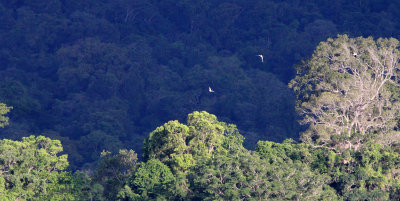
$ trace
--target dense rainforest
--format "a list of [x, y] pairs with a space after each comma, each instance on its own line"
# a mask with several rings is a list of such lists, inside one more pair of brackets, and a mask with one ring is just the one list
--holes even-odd
[[384, 0], [335, 1], [319, 0], [253, 1], [235, 0], [196, 1], [145, 0], [29, 1], [0, 1], [0, 128], [0, 197], [9, 200], [260, 200], [399, 200], [399, 133], [398, 41], [393, 38], [400, 38], [400, 2]]
[[[258, 140], [269, 140], [280, 142], [287, 138], [297, 139], [303, 127], [298, 125], [295, 109], [295, 95], [286, 85], [296, 74], [293, 65], [310, 56], [318, 43], [339, 33], [351, 36], [397, 37], [400, 33], [399, 4], [394, 1], [297, 1], [245, 1], [241, 0], [195, 1], [162, 1], [154, 0], [132, 1], [128, 0], [104, 1], [93, 0], [85, 1], [29, 1], [0, 1], [0, 101], [14, 108], [10, 114], [10, 125], [0, 131], [0, 137], [17, 140], [29, 134], [39, 134], [61, 140], [70, 158], [71, 168], [91, 167], [99, 157], [102, 150], [117, 152], [122, 148], [133, 149], [141, 154], [142, 143], [152, 129], [172, 119], [184, 121], [188, 113], [204, 110], [218, 116], [222, 121], [235, 124], [246, 138], [245, 147], [254, 149]], [[216, 92], [208, 93], [208, 86]], [[260, 62], [259, 53], [265, 57]]]

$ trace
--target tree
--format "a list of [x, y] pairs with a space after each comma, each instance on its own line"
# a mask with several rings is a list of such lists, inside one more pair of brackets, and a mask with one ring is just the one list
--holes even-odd
[[188, 115], [187, 121], [187, 125], [182, 124], [177, 121], [170, 121], [154, 130], [145, 141], [144, 146], [144, 160], [158, 159], [170, 168], [175, 177], [175, 186], [172, 190], [178, 199], [184, 199], [190, 191], [191, 192], [187, 177], [191, 169], [196, 165], [213, 157], [218, 153], [225, 153], [227, 150], [237, 148], [242, 146], [243, 138], [239, 133], [236, 126], [218, 121], [217, 117], [204, 111], [200, 112], [196, 111]]
[[[399, 89], [399, 61], [400, 53], [398, 49], [400, 42], [392, 38], [380, 38], [375, 41], [372, 37], [366, 38], [361, 37], [349, 39], [347, 35], [340, 35], [335, 39], [329, 39], [325, 42], [321, 42], [310, 59], [297, 66], [297, 76], [288, 84], [295, 92], [297, 96], [297, 110], [302, 117], [301, 123], [310, 125], [309, 129], [302, 136], [303, 140], [323, 145], [340, 146], [347, 148], [357, 149], [362, 140], [374, 133], [387, 133], [395, 128], [400, 108], [398, 97]], [[331, 140], [334, 134], [348, 140]], [[354, 137], [356, 133], [359, 137], [352, 141], [348, 139]]]
[[[326, 168], [328, 173], [332, 178], [330, 186], [334, 187], [339, 195], [343, 196], [344, 200], [398, 200], [399, 176], [400, 155], [398, 151], [398, 144], [393, 146], [384, 146], [379, 144], [368, 142], [358, 150], [353, 150], [347, 149], [342, 154], [338, 155], [331, 160], [332, 164]], [[318, 167], [316, 168], [322, 170]]]
[[[152, 158], [157, 158], [162, 162], [170, 166], [173, 171], [185, 169], [193, 165], [193, 159], [192, 154], [188, 153], [188, 147], [186, 143], [187, 139], [189, 135], [189, 129], [186, 125], [182, 124], [177, 121], [171, 121], [159, 127], [154, 130], [145, 141], [144, 146], [144, 159], [149, 160]], [[185, 158], [188, 159], [184, 164]]]
[[72, 199], [73, 194], [68, 184], [72, 177], [63, 171], [68, 165], [67, 155], [58, 155], [63, 149], [59, 140], [52, 140], [43, 136], [24, 137], [21, 141], [14, 141], [5, 139], [0, 141], [0, 195], [5, 196], [5, 199], [14, 200], [24, 199], [29, 200], [44, 200], [40, 198], [48, 198], [52, 200]]
[[267, 162], [262, 160], [258, 154], [244, 149], [239, 150], [233, 150], [227, 153], [217, 153], [214, 157], [207, 160], [199, 161], [199, 164], [194, 167], [189, 176], [191, 183], [191, 189], [194, 191], [192, 200], [248, 200], [252, 199], [259, 200], [265, 200], [270, 198], [272, 185], [271, 179], [268, 175], [272, 169]]
[[175, 178], [168, 166], [167, 166], [157, 159], [151, 159], [146, 162], [140, 163], [131, 178], [128, 185], [123, 188], [118, 195], [120, 200], [154, 200], [152, 199], [161, 200], [172, 200], [167, 197], [172, 196], [170, 187], [171, 188]]
[[334, 189], [329, 186], [330, 177], [326, 174], [321, 174], [313, 171], [308, 164], [304, 163], [300, 160], [293, 160], [289, 157], [295, 156], [294, 152], [298, 152], [302, 146], [299, 146], [288, 143], [276, 143], [265, 141], [260, 141], [257, 146], [257, 152], [247, 150], [241, 146], [237, 146], [225, 152], [218, 152], [211, 158], [199, 161], [191, 170], [188, 177], [190, 182], [190, 187], [193, 192], [191, 195], [191, 200], [337, 200]]
[[226, 128], [226, 124], [218, 121], [216, 116], [208, 113], [204, 111], [200, 112], [194, 112], [188, 115], [187, 121], [189, 126], [190, 138], [189, 145], [194, 156], [198, 158], [202, 158], [203, 157], [208, 158], [212, 156], [214, 151], [221, 146], [223, 141], [224, 135]]
[[8, 113], [12, 107], [7, 107], [5, 104], [1, 103], [0, 104], [0, 127], [5, 127], [3, 126], [8, 125], [8, 122], [9, 118], [5, 116], [2, 116]]
[[132, 174], [137, 162], [137, 154], [132, 150], [121, 149], [118, 154], [112, 156], [110, 152], [103, 151], [101, 154], [101, 158], [98, 166], [93, 176], [94, 186], [97, 183], [102, 185], [106, 191], [104, 191], [104, 197], [108, 200], [116, 200], [117, 195], [122, 186], [127, 182], [129, 178]]
[[181, 172], [186, 172], [188, 168], [194, 165], [198, 159], [208, 158], [212, 157], [215, 151], [222, 151], [219, 149], [224, 149], [222, 145], [223, 145], [225, 137], [234, 135], [237, 131], [236, 127], [232, 125], [227, 125], [226, 123], [218, 121], [216, 116], [208, 113], [204, 111], [200, 112], [196, 111], [188, 115], [187, 121], [187, 125], [182, 124], [177, 121], [171, 121], [159, 127], [153, 131], [145, 141], [144, 146], [144, 155], [145, 161], [155, 157], [170, 167], [174, 173]]
[[[288, 139], [281, 143], [277, 143], [269, 141], [259, 141], [257, 144], [256, 151], [267, 163], [270, 168], [266, 174], [271, 182], [271, 195], [279, 200], [287, 199], [294, 200], [339, 200], [334, 189], [330, 187], [331, 179], [324, 169], [322, 168], [316, 171], [312, 168], [317, 163], [321, 163], [321, 160], [316, 158], [314, 151], [309, 145], [303, 143], [297, 144], [292, 144], [293, 139]], [[327, 159], [328, 157], [322, 158]]]

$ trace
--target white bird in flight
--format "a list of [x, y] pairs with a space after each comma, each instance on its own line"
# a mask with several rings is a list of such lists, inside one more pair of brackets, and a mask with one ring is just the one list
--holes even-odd
[[209, 85], [209, 92], [212, 93], [214, 92]]
[[263, 55], [259, 54], [261, 55], [255, 55], [260, 57], [262, 62], [263, 62]]
[[357, 57], [357, 53], [355, 52], [353, 52], [353, 56], [356, 57]]

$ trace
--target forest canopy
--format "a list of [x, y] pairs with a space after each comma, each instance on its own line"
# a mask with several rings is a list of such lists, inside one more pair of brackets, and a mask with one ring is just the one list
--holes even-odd
[[113, 0], [25, 1], [0, 1], [0, 200], [252, 200], [399, 200], [399, 110], [398, 71], [400, 24], [400, 4], [390, 0], [330, 1], [267, 0], [263, 1], [225, 0], [206, 1], [166, 0]]
[[315, 148], [312, 144], [296, 143], [290, 138], [281, 143], [266, 141], [259, 141], [254, 152], [243, 147], [243, 137], [234, 125], [221, 122], [212, 114], [203, 111], [190, 113], [185, 124], [176, 121], [170, 121], [155, 129], [145, 141], [145, 157], [143, 161], [138, 162], [136, 153], [132, 150], [120, 150], [119, 153], [102, 152], [97, 168], [92, 171], [77, 171], [73, 173], [66, 170], [68, 163], [66, 154], [61, 155], [62, 147], [60, 141], [41, 136], [24, 137], [22, 141], [0, 140], [0, 197], [4, 200], [26, 199], [38, 200], [199, 200], [251, 200], [255, 199], [290, 200], [397, 200], [400, 192], [399, 174], [400, 162], [399, 142], [386, 146], [372, 142], [367, 142], [358, 150], [348, 149], [338, 152], [323, 147]]
[[[286, 84], [297, 75], [293, 65], [310, 56], [319, 43], [340, 33], [354, 36], [395, 37], [400, 35], [399, 4], [388, 0], [336, 1], [247, 1], [241, 0], [193, 1], [145, 0], [141, 1], [53, 0], [49, 1], [1, 1], [0, 9], [0, 102], [13, 107], [9, 116], [11, 124], [0, 131], [0, 137], [16, 140], [26, 137], [26, 133], [37, 133], [62, 141], [66, 153], [70, 155], [71, 170], [94, 166], [103, 149], [116, 153], [123, 148], [134, 149], [141, 157], [143, 141], [153, 129], [172, 119], [184, 121], [187, 114], [196, 111], [208, 111], [228, 123], [235, 123], [246, 138], [245, 147], [254, 149], [258, 140], [269, 140], [280, 142], [287, 138], [298, 139], [299, 135], [305, 128], [297, 123], [298, 117], [295, 111], [296, 97]], [[208, 93], [209, 86], [216, 92]], [[263, 54], [263, 62], [259, 57]]]
[[[21, 141], [5, 139], [0, 141], [0, 198], [7, 200], [118, 200], [122, 201], [141, 200], [342, 200], [398, 200], [400, 191], [400, 144], [395, 124], [391, 123], [397, 113], [398, 69], [398, 41], [394, 39], [350, 38], [346, 34], [319, 44], [314, 52], [313, 57], [297, 66], [298, 74], [288, 85], [294, 89], [298, 99], [297, 103], [298, 111], [303, 118], [303, 123], [308, 123], [309, 127], [302, 135], [299, 142], [289, 138], [280, 143], [259, 140], [254, 151], [246, 149], [243, 145], [244, 139], [235, 125], [219, 121], [216, 116], [205, 111], [196, 111], [188, 114], [185, 124], [175, 120], [169, 121], [153, 130], [143, 142], [143, 161], [138, 161], [137, 153], [133, 150], [121, 149], [115, 153], [106, 150], [102, 151], [96, 166], [82, 171], [74, 171], [66, 170], [69, 164], [67, 154], [62, 154], [63, 148], [61, 142], [42, 136], [23, 137]], [[7, 123], [6, 115], [11, 108], [2, 103], [4, 124]], [[372, 113], [366, 121], [362, 121], [367, 111]]]

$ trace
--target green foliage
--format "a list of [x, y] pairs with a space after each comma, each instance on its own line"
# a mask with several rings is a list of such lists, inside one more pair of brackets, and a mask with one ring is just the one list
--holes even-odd
[[[339, 196], [346, 200], [398, 200], [398, 173], [400, 156], [397, 148], [398, 138], [398, 132], [394, 130], [396, 126], [399, 109], [398, 98], [399, 91], [398, 78], [399, 42], [394, 38], [386, 39], [381, 38], [375, 41], [372, 37], [366, 38], [350, 38], [340, 35], [335, 39], [329, 39], [318, 46], [311, 59], [306, 61], [297, 67], [298, 75], [289, 85], [295, 92], [298, 98], [297, 109], [303, 117], [303, 123], [308, 123], [311, 127], [303, 134], [302, 139], [309, 144], [306, 152], [308, 156], [299, 160], [306, 162], [313, 171], [327, 174], [330, 178], [326, 183], [334, 188]], [[257, 150], [266, 157], [276, 163], [276, 155], [290, 156], [293, 150], [288, 151], [287, 144], [265, 143], [259, 142]]]
[[167, 166], [157, 159], [151, 159], [146, 162], [140, 163], [128, 183], [128, 187], [126, 185], [118, 195], [121, 200], [170, 200], [169, 198], [173, 196], [171, 191], [175, 178], [168, 166]]
[[[66, 1], [55, 0], [42, 2], [32, 1], [5, 1], [0, 3], [0, 61], [0, 102], [13, 106], [13, 125], [2, 131], [2, 136], [12, 139], [32, 130], [40, 132], [50, 131], [69, 139], [64, 142], [65, 151], [70, 155], [71, 168], [75, 169], [98, 159], [101, 150], [106, 149], [115, 152], [119, 149], [137, 147], [137, 153], [149, 129], [161, 125], [171, 119], [182, 119], [193, 110], [205, 110], [218, 115], [219, 119], [237, 124], [246, 138], [246, 146], [253, 148], [258, 139], [280, 141], [288, 137], [296, 137], [298, 130], [293, 106], [295, 98], [285, 84], [295, 75], [293, 65], [311, 54], [320, 41], [344, 31], [352, 36], [362, 36], [386, 37], [399, 35], [398, 3], [386, 0], [337, 1], [333, 3], [327, 0], [302, 2], [296, 1], [252, 1], [238, 0], [232, 1], [220, 0], [205, 2], [148, 0], [138, 1], [119, 0], [115, 1], [74, 0]], [[101, 130], [116, 146], [112, 149], [99, 143], [94, 134]], [[211, 95], [206, 92], [209, 84], [219, 93]], [[260, 62], [257, 54], [264, 54], [264, 63]]]
[[5, 127], [3, 126], [8, 125], [8, 122], [9, 118], [5, 116], [4, 115], [8, 113], [12, 107], [9, 107], [2, 103], [0, 103], [0, 127]]
[[187, 175], [196, 164], [208, 159], [214, 157], [215, 153], [224, 152], [228, 150], [242, 147], [243, 138], [238, 132], [234, 125], [227, 125], [226, 123], [218, 121], [215, 115], [204, 112], [194, 112], [188, 115], [187, 121], [187, 125], [182, 124], [177, 121], [171, 121], [153, 131], [145, 141], [144, 146], [144, 156], [145, 160], [158, 159], [169, 167], [176, 177], [174, 190], [177, 197], [185, 197], [190, 190], [187, 179]]
[[98, 166], [96, 170], [92, 176], [92, 182], [91, 180], [93, 186], [99, 184], [105, 189], [102, 193], [105, 200], [116, 200], [118, 192], [125, 184], [131, 176], [136, 165], [137, 159], [137, 154], [132, 150], [121, 149], [118, 154], [113, 155], [109, 152], [103, 151], [100, 158]]
[[[383, 87], [375, 106], [367, 108], [354, 125], [366, 125], [363, 130], [358, 126], [338, 132], [317, 121], [302, 137], [303, 142], [314, 142], [309, 144], [291, 142], [275, 143], [289, 137], [296, 137], [299, 130], [294, 111], [295, 97], [285, 85], [295, 74], [292, 65], [309, 56], [322, 40], [313, 57], [297, 67], [304, 79], [292, 85], [299, 97], [298, 107], [309, 108], [322, 103], [326, 121], [334, 118], [333, 114], [356, 114], [351, 110], [331, 109], [353, 100], [368, 100], [373, 94], [361, 98], [353, 96], [372, 87], [348, 91], [341, 94], [324, 91], [324, 87], [339, 89], [338, 85], [351, 84], [361, 86], [349, 71], [331, 72], [328, 65], [339, 64], [346, 66], [372, 66], [379, 63], [390, 63], [390, 59], [378, 59], [398, 52], [388, 50], [397, 45], [397, 40], [374, 40], [370, 38], [354, 38], [326, 39], [344, 31], [351, 36], [391, 37], [400, 35], [400, 5], [397, 1], [379, 0], [341, 1], [272, 1], [220, 0], [210, 1], [166, 0], [118, 1], [74, 0], [33, 1], [1, 1], [0, 6], [0, 102], [13, 106], [12, 124], [0, 130], [2, 138], [16, 139], [33, 130], [62, 141], [65, 152], [69, 154], [70, 169], [89, 168], [98, 163], [98, 169], [72, 173], [61, 170], [67, 159], [44, 159], [53, 157], [50, 151], [31, 151], [30, 145], [19, 145], [4, 141], [0, 156], [18, 158], [17, 162], [7, 159], [11, 164], [1, 163], [1, 167], [11, 166], [16, 170], [0, 173], [0, 199], [16, 200], [14, 191], [23, 192], [19, 200], [116, 200], [116, 196], [121, 199], [212, 200], [264, 199], [275, 200], [316, 200], [320, 199], [367, 200], [399, 200], [400, 191], [398, 167], [398, 105], [399, 90], [394, 76]], [[144, 161], [138, 169], [134, 152], [123, 150], [117, 155], [105, 154], [100, 158], [101, 150], [107, 150], [116, 153], [123, 148], [136, 150], [140, 154], [142, 143], [149, 131], [160, 125], [145, 142]], [[215, 116], [201, 112], [192, 114], [185, 125], [175, 120], [162, 125], [170, 119], [183, 120], [187, 114], [195, 110], [205, 110], [217, 115], [220, 121], [235, 122], [247, 140], [238, 132], [235, 126], [219, 122]], [[8, 118], [4, 116], [11, 108], [0, 104], [0, 128], [7, 124]], [[259, 141], [255, 153], [244, 149], [243, 142], [252, 149], [258, 140], [272, 140], [277, 142]], [[149, 176], [172, 175], [173, 179], [162, 180]], [[358, 57], [348, 56], [347, 50], [358, 50]], [[39, 170], [27, 168], [27, 164], [35, 164]], [[214, 88], [215, 93], [208, 93], [207, 86]], [[260, 62], [258, 54], [264, 54], [264, 62]], [[376, 58], [369, 56], [369, 51], [377, 54]], [[352, 121], [346, 120], [340, 123], [351, 125]], [[307, 121], [315, 117], [305, 115]], [[380, 77], [374, 74], [369, 80]], [[129, 183], [137, 178], [137, 184]]]
[[[292, 144], [292, 140], [288, 139], [283, 144], [265, 141], [259, 141], [256, 152], [252, 152], [245, 149], [242, 144], [244, 138], [237, 131], [235, 126], [219, 122], [215, 116], [204, 112], [194, 112], [188, 115], [188, 126], [181, 124], [177, 121], [171, 121], [153, 131], [145, 142], [145, 157], [147, 161], [155, 159], [162, 161], [171, 168], [174, 178], [168, 186], [169, 191], [159, 191], [150, 198], [167, 199], [200, 200], [232, 200], [271, 199], [280, 200], [284, 199], [325, 200], [327, 196], [331, 200], [339, 200], [334, 189], [329, 186], [331, 180], [328, 174], [320, 174], [312, 168], [319, 161], [310, 147], [304, 144]], [[140, 199], [149, 199], [140, 196], [146, 195], [144, 189], [138, 194], [138, 188], [134, 189], [134, 185], [131, 183], [120, 191], [121, 198]], [[135, 170], [134, 176], [139, 177], [139, 170]], [[323, 162], [320, 166], [326, 165]]]
[[[285, 174], [289, 172], [296, 172], [294, 179], [296, 182], [296, 177], [301, 180], [306, 182], [309, 177], [312, 181], [321, 182], [317, 185], [323, 185], [322, 190], [313, 185], [305, 184], [310, 189], [323, 194], [328, 193], [334, 194], [337, 199], [352, 200], [397, 200], [396, 194], [399, 184], [398, 180], [399, 174], [398, 172], [400, 156], [398, 151], [394, 147], [371, 143], [367, 143], [361, 150], [352, 150], [348, 149], [340, 153], [324, 148], [317, 148], [303, 143], [297, 144], [291, 144], [287, 142], [281, 143], [277, 143], [265, 141], [260, 141], [257, 146], [257, 152], [267, 161], [273, 166], [277, 166], [272, 175], [276, 175], [276, 178], [286, 178]], [[295, 186], [291, 186], [290, 183], [285, 185], [285, 189], [293, 189], [289, 192], [301, 192], [306, 190], [295, 190], [303, 188], [297, 181]]]
[[0, 141], [0, 160], [1, 186], [0, 188], [1, 196], [11, 200], [20, 199], [31, 199], [60, 200], [71, 199], [75, 196], [72, 191], [73, 187], [69, 185], [73, 179], [71, 175], [63, 171], [68, 166], [67, 155], [58, 155], [63, 149], [59, 140], [52, 140], [43, 136], [24, 137], [21, 141], [14, 141], [5, 139]]
[[146, 141], [145, 152], [146, 160], [137, 164], [137, 154], [131, 150], [120, 150], [118, 154], [113, 155], [109, 152], [103, 151], [97, 168], [93, 174], [78, 171], [74, 173], [64, 171], [68, 164], [66, 155], [57, 156], [63, 150], [60, 141], [40, 136], [25, 137], [20, 141], [0, 140], [0, 200], [6, 200], [136, 200], [296, 200], [397, 200], [400, 187], [399, 177], [400, 157], [399, 147], [396, 143], [390, 146], [369, 142], [358, 150], [347, 149], [340, 153], [323, 147], [315, 148], [312, 144], [296, 143], [290, 138], [281, 143], [266, 141], [259, 141], [255, 152], [245, 149], [242, 144], [244, 139], [238, 132], [235, 126], [219, 122], [215, 116], [205, 112], [194, 112], [188, 115], [188, 125], [181, 124], [177, 121], [171, 121], [153, 131]]
[[272, 168], [269, 174], [274, 186], [273, 191], [279, 199], [290, 199], [313, 200], [341, 200], [336, 194], [336, 190], [330, 187], [330, 178], [326, 171], [322, 168], [315, 168], [317, 167], [326, 166], [326, 162], [323, 161], [328, 159], [326, 158], [318, 158], [318, 150], [314, 150], [309, 146], [305, 144], [293, 144], [291, 138], [282, 143], [278, 143], [267, 141], [258, 141], [256, 151], [269, 165]]
[[289, 160], [292, 154], [295, 150], [294, 151], [296, 145], [294, 145], [290, 143], [282, 143], [282, 144], [269, 141], [259, 141], [257, 144], [256, 151], [271, 163], [279, 162], [283, 162]]
[[[201, 112], [194, 112], [188, 115], [188, 125], [181, 124], [177, 121], [171, 121], [153, 131], [145, 141], [144, 146], [144, 155], [145, 161], [155, 157], [169, 166], [174, 173], [179, 172], [184, 172], [194, 165], [195, 165], [197, 160], [201, 160], [212, 157], [215, 151], [220, 151], [225, 148], [223, 147], [225, 136], [229, 136], [232, 142], [237, 144], [242, 143], [243, 139], [236, 136], [237, 130], [234, 125], [228, 125], [217, 120], [216, 116], [203, 111]], [[236, 139], [239, 142], [235, 142]]]
[[[187, 138], [189, 135], [189, 128], [185, 125], [182, 124], [177, 121], [170, 121], [162, 126], [155, 129], [144, 142], [144, 159], [148, 160], [152, 158], [156, 158], [164, 163], [169, 165], [173, 170], [177, 170], [180, 167], [186, 168], [190, 167], [193, 162], [191, 158], [193, 158], [191, 154], [188, 151], [188, 147], [186, 144]], [[185, 164], [182, 162], [186, 162]]]
[[73, 175], [73, 183], [71, 182], [70, 186], [74, 188], [74, 191], [76, 195], [76, 199], [74, 200], [95, 200], [104, 201], [109, 200], [104, 196], [105, 192], [105, 190], [103, 186], [99, 183], [95, 183], [94, 180], [93, 176], [89, 175], [89, 172], [76, 171]]
[[188, 115], [187, 120], [190, 132], [189, 140], [188, 144], [195, 158], [208, 158], [212, 156], [212, 152], [220, 147], [222, 143], [226, 125], [224, 123], [218, 122], [216, 116], [208, 113], [204, 111], [200, 112], [194, 112]]
[[353, 151], [348, 150], [340, 157], [338, 157], [334, 167], [330, 168], [330, 175], [331, 173], [335, 185], [339, 193], [343, 195], [346, 199], [353, 200], [396, 200], [392, 189], [396, 189], [399, 184], [397, 171], [400, 167], [400, 156], [399, 152], [394, 150], [393, 147], [387, 146], [384, 147], [379, 144], [367, 143], [361, 150]]
[[271, 180], [268, 176], [268, 172], [272, 170], [268, 163], [262, 161], [258, 155], [242, 149], [243, 150], [230, 152], [227, 154], [216, 154], [213, 159], [204, 160], [194, 167], [190, 174], [191, 188], [194, 191], [192, 195], [194, 200], [219, 200], [266, 199], [270, 197], [273, 192], [271, 192], [272, 184]]

